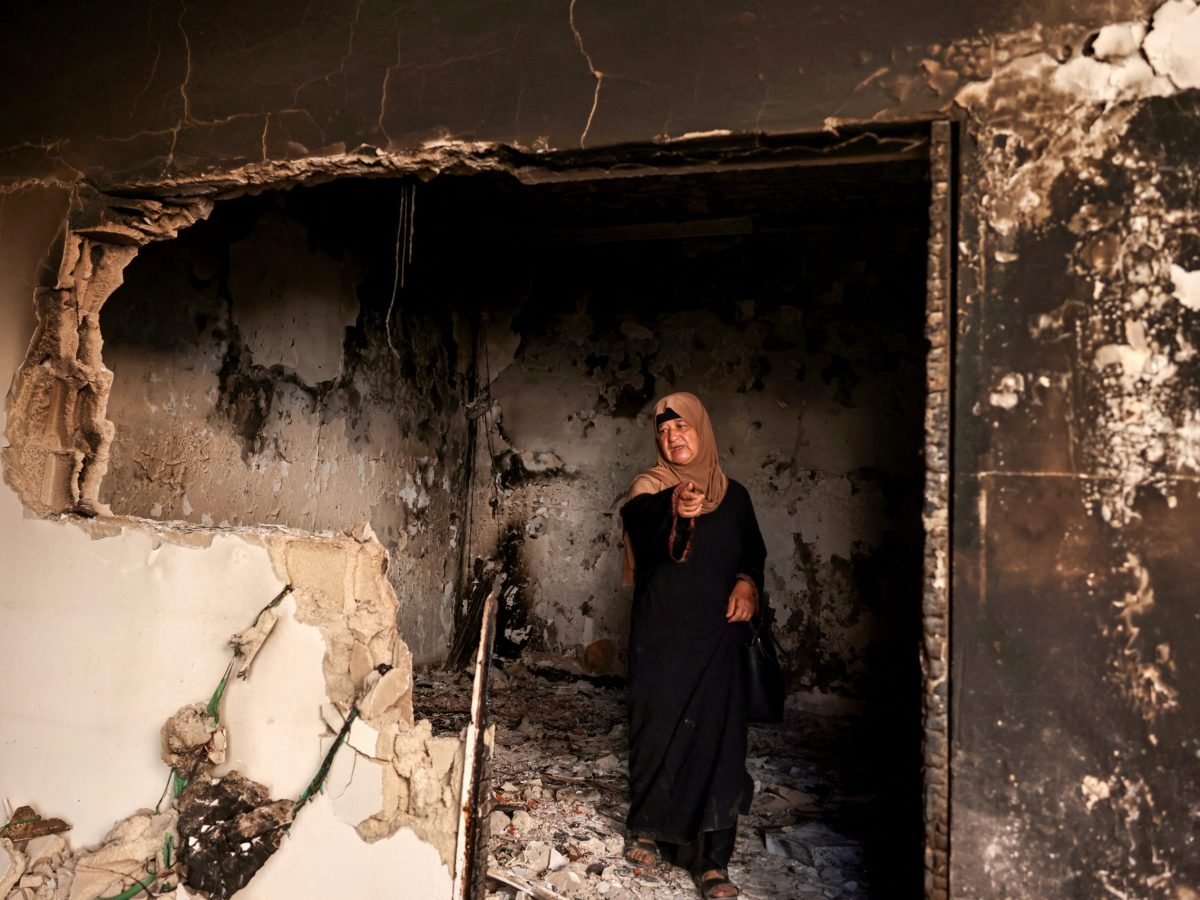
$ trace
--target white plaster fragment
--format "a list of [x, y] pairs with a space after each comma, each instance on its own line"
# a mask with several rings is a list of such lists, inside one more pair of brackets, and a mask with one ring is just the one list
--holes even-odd
[[379, 730], [366, 723], [360, 718], [356, 718], [351, 725], [346, 741], [351, 748], [368, 757], [376, 758], [380, 755], [378, 749], [379, 741]]
[[1013, 409], [1019, 402], [1021, 394], [1024, 390], [1025, 386], [1023, 374], [1013, 372], [1004, 376], [995, 390], [989, 393], [989, 401], [993, 406], [1007, 410]]
[[1126, 344], [1111, 344], [1102, 346], [1097, 350], [1094, 360], [1094, 365], [1099, 371], [1113, 364], [1119, 364], [1125, 375], [1133, 377], [1141, 374], [1150, 356], [1149, 349], [1136, 347]]
[[1173, 263], [1170, 268], [1170, 273], [1174, 289], [1172, 295], [1181, 303], [1190, 310], [1200, 310], [1200, 270], [1194, 271], [1189, 271]]
[[[344, 749], [336, 754], [328, 776], [325, 790], [332, 802], [333, 809], [339, 820], [354, 827], [382, 810], [384, 791], [384, 765], [380, 763]], [[328, 735], [321, 742], [322, 756], [326, 753], [336, 738]]]
[[1094, 56], [1101, 61], [1110, 61], [1131, 56], [1137, 53], [1146, 35], [1146, 27], [1141, 22], [1125, 22], [1104, 26], [1100, 31], [1093, 45]]
[[412, 686], [411, 673], [400, 668], [393, 668], [381, 676], [368, 690], [360, 702], [359, 707], [362, 716], [368, 720], [376, 719], [397, 702]]
[[1115, 91], [1110, 83], [1109, 75], [1112, 67], [1091, 57], [1080, 56], [1059, 67], [1054, 71], [1051, 82], [1054, 87], [1063, 92], [1090, 99], [1111, 100], [1115, 98]]
[[238, 653], [241, 660], [241, 664], [238, 669], [238, 677], [245, 679], [256, 656], [273, 629], [278, 619], [276, 614], [272, 608], [263, 609], [252, 626], [230, 638], [230, 643]]
[[1082, 781], [1081, 788], [1088, 811], [1091, 812], [1096, 804], [1109, 798], [1111, 789], [1107, 781], [1092, 775], [1085, 775]]
[[321, 708], [321, 714], [323, 720], [331, 731], [335, 734], [339, 733], [344, 724], [344, 717], [338, 709], [336, 705], [332, 703], [324, 703]]
[[1180, 89], [1200, 88], [1200, 8], [1190, 0], [1168, 0], [1154, 13], [1153, 28], [1143, 42], [1143, 48], [1150, 63], [1158, 73], [1167, 77]]
[[26, 865], [26, 857], [16, 849], [8, 839], [0, 839], [0, 897], [6, 897], [11, 889], [19, 880], [24, 873]]
[[1062, 65], [1054, 72], [1051, 81], [1055, 88], [1085, 101], [1118, 102], [1153, 96], [1162, 96], [1172, 93], [1174, 89], [1169, 79], [1158, 76], [1146, 61], [1139, 56], [1131, 56], [1111, 64], [1092, 57], [1080, 56]]

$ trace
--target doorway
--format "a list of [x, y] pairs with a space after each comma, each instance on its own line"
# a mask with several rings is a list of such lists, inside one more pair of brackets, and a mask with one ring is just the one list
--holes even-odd
[[[511, 824], [514, 804], [579, 802], [567, 777], [603, 782], [591, 809], [619, 821], [620, 710], [629, 596], [619, 589], [619, 500], [631, 477], [653, 459], [646, 412], [660, 394], [690, 389], [710, 406], [726, 471], [750, 489], [768, 546], [767, 590], [793, 683], [786, 726], [754, 728], [751, 755], [763, 802], [743, 836], [776, 890], [836, 890], [848, 896], [935, 896], [944, 889], [946, 820], [945, 665], [951, 143], [946, 123], [783, 139], [728, 138], [513, 158], [411, 177], [341, 179], [231, 199], [176, 240], [145, 249], [104, 311], [105, 361], [116, 372], [108, 413], [118, 426], [104, 498], [118, 513], [219, 524], [265, 521], [321, 530], [368, 519], [392, 555], [402, 630], [420, 667], [416, 707], [454, 730], [467, 710], [465, 681], [436, 671], [457, 646], [466, 659], [479, 624], [471, 601], [499, 582], [496, 629], [495, 703], [497, 792]], [[590, 748], [611, 772], [552, 772]], [[184, 477], [177, 461], [200, 442], [207, 457]], [[519, 867], [510, 842], [492, 840], [498, 866]], [[531, 762], [526, 751], [538, 747], [552, 755]], [[182, 302], [159, 303], [165, 289]]]

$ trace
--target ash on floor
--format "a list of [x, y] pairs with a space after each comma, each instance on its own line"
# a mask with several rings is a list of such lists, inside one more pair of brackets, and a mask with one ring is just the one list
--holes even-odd
[[[489, 706], [496, 733], [493, 778], [495, 805], [490, 817], [488, 900], [552, 896], [609, 900], [693, 898], [699, 895], [686, 871], [665, 865], [650, 873], [625, 861], [622, 855], [627, 794], [628, 744], [624, 688], [614, 683], [571, 677], [546, 678], [517, 663], [493, 667]], [[869, 896], [862, 859], [862, 826], [870, 820], [870, 796], [854, 792], [863, 773], [847, 760], [846, 747], [853, 744], [854, 719], [843, 713], [822, 713], [790, 704], [783, 724], [751, 727], [748, 769], [756, 784], [752, 813], [742, 818], [730, 877], [750, 900], [861, 898]], [[414, 698], [417, 716], [432, 719], [435, 732], [457, 732], [467, 723], [471, 684], [468, 675], [430, 671], [416, 675]]]

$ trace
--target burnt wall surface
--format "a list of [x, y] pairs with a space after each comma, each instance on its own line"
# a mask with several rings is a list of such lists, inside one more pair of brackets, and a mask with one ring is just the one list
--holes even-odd
[[418, 660], [442, 657], [452, 625], [451, 594], [457, 582], [457, 534], [466, 432], [456, 319], [415, 279], [407, 278], [394, 303], [396, 240], [402, 187], [391, 182], [277, 192], [218, 204], [213, 215], [172, 241], [148, 246], [124, 272], [124, 282], [100, 311], [105, 363], [114, 373], [107, 414], [117, 427], [101, 497], [114, 513], [211, 525], [277, 524], [317, 531], [337, 531], [368, 521], [392, 555], [389, 574], [401, 600], [400, 624]]
[[[749, 7], [511, 3], [398, 7], [350, 0], [297, 13], [293, 4], [24, 4], [6, 11], [0, 81], [17, 86], [0, 127], [0, 175], [7, 191], [34, 194], [92, 183], [156, 181], [364, 148], [355, 158], [418, 149], [423, 141], [500, 141], [559, 151], [718, 129], [779, 134], [851, 120], [954, 114], [962, 125], [955, 372], [951, 711], [953, 740], [951, 889], [961, 897], [1119, 896], [1184, 898], [1196, 895], [1194, 768], [1199, 724], [1194, 697], [1196, 533], [1194, 389], [1195, 233], [1197, 12], [1193, 2], [1004, 1], [988, 4], [865, 3], [845, 6], [769, 2]], [[10, 211], [26, 200], [5, 194]]]
[[1096, 36], [1080, 31], [1070, 60], [1034, 53], [959, 96], [971, 117], [964, 171], [956, 451], [953, 647], [952, 855], [956, 890], [965, 896], [1064, 896], [1195, 897], [1200, 886], [1200, 856], [1196, 854], [1198, 728], [1197, 679], [1197, 467], [1196, 448], [1198, 319], [1200, 102], [1194, 62], [1200, 58], [1200, 15], [1190, 3], [1171, 3], [1149, 21], [1115, 25]]
[[429, 0], [401, 5], [375, 0], [334, 0], [299, 11], [288, 2], [189, 4], [136, 0], [111, 8], [74, 0], [57, 0], [9, 9], [0, 45], [0, 84], [32, 86], [25, 96], [13, 97], [0, 128], [0, 168], [6, 176], [136, 180], [334, 153], [366, 145], [394, 150], [447, 139], [499, 142], [534, 148], [591, 147], [720, 129], [741, 133], [820, 129], [828, 120], [917, 115], [944, 107], [962, 82], [987, 75], [1025, 45], [1053, 38], [1040, 32], [1067, 23], [1099, 25], [1144, 13], [1149, 5], [1133, 0], [931, 4], [922, 0], [872, 0], [851, 4], [809, 4], [774, 0], [744, 5], [716, 2], [607, 4], [575, 0], [552, 4], [520, 0], [454, 5]]

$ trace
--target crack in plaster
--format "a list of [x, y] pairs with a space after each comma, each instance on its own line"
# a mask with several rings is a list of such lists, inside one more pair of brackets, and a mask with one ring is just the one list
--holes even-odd
[[580, 137], [580, 147], [584, 149], [597, 111], [600, 94], [604, 78], [604, 73], [596, 68], [592, 59], [585, 47], [583, 37], [578, 28], [575, 21], [575, 13], [577, 0], [571, 0], [568, 11], [569, 23], [575, 42], [588, 67], [590, 73], [596, 80], [592, 104], [582, 133]]
[[392, 142], [384, 124], [384, 120], [386, 115], [390, 80], [393, 74], [401, 66], [402, 53], [400, 44], [401, 36], [401, 29], [397, 24], [395, 61], [385, 71], [381, 89], [379, 105], [379, 113], [377, 121], [377, 128], [384, 139], [383, 147], [390, 148]]
[[180, 133], [184, 126], [193, 123], [190, 106], [190, 97], [188, 92], [193, 66], [190, 37], [184, 25], [184, 21], [187, 11], [186, 0], [180, 0], [180, 11], [177, 21], [177, 26], [182, 38], [185, 56], [185, 72], [179, 88], [179, 93], [182, 103], [181, 117], [174, 127], [170, 129], [171, 141], [162, 171], [164, 175], [169, 172], [173, 164]]
[[162, 52], [162, 43], [160, 40], [157, 45], [155, 57], [152, 64], [150, 72], [143, 87], [135, 97], [130, 108], [129, 118], [132, 119], [136, 113], [138, 105], [149, 89], [157, 72]]

